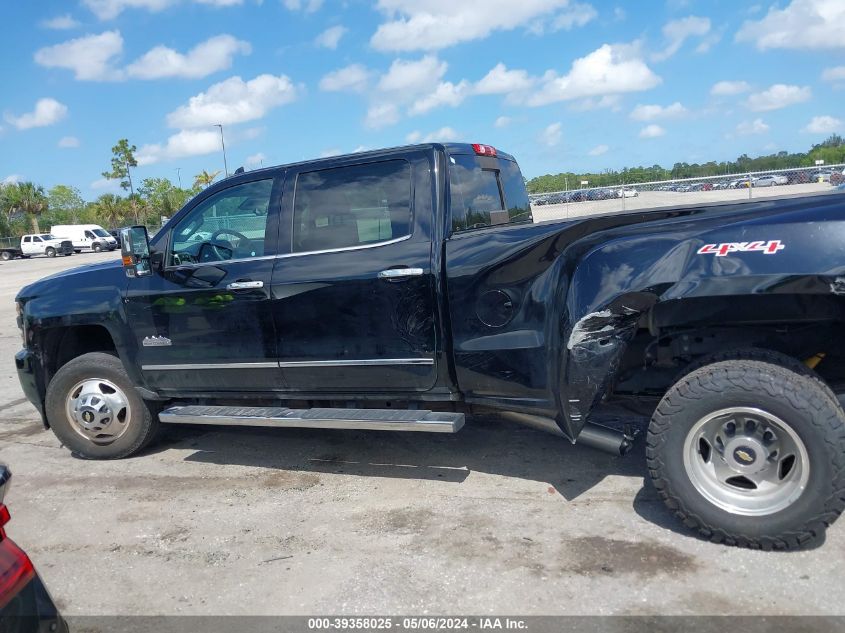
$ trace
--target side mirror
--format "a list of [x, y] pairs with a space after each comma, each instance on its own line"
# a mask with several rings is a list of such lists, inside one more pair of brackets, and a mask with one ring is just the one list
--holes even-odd
[[128, 277], [139, 277], [151, 274], [150, 250], [147, 230], [143, 225], [121, 229], [121, 246], [123, 266]]

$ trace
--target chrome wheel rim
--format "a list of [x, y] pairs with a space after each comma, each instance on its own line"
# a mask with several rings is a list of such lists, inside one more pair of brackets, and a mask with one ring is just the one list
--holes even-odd
[[688, 432], [683, 449], [685, 470], [695, 489], [714, 505], [732, 514], [751, 516], [771, 515], [792, 505], [805, 490], [810, 474], [809, 460], [804, 443], [791, 427], [781, 419], [767, 411], [750, 407], [734, 407], [716, 411], [701, 419]]
[[128, 399], [123, 391], [111, 381], [98, 378], [90, 378], [76, 384], [68, 393], [66, 401], [66, 413], [73, 429], [85, 439], [99, 445], [111, 444], [124, 434], [129, 426], [131, 418], [131, 409]]

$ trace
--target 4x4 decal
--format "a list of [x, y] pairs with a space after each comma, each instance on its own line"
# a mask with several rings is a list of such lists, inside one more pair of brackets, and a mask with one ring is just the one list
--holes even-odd
[[737, 242], [732, 243], [710, 244], [705, 245], [698, 250], [696, 254], [712, 254], [721, 257], [726, 256], [731, 253], [742, 252], [761, 252], [768, 255], [773, 255], [785, 248], [785, 244], [779, 240], [771, 240], [767, 241]]

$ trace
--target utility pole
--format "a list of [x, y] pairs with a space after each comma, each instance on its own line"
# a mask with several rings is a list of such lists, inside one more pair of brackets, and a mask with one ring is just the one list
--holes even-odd
[[181, 168], [176, 168], [178, 181], [179, 185], [179, 188], [182, 189], [181, 174]]
[[223, 153], [224, 163], [225, 176], [227, 177], [229, 176], [226, 155], [224, 138], [223, 131], [223, 124], [215, 124], [214, 126], [220, 128], [221, 144]]

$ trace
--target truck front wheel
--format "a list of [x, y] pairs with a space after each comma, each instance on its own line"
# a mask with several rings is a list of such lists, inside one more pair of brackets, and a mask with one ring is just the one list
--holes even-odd
[[46, 397], [46, 415], [52, 429], [62, 443], [77, 455], [91, 459], [115, 459], [129, 456], [143, 449], [154, 438], [159, 423], [151, 405], [143, 400], [135, 389], [119, 358], [111, 354], [93, 351], [73, 359], [59, 369], [48, 385]]
[[774, 549], [795, 549], [823, 532], [845, 509], [845, 412], [817, 380], [774, 363], [748, 360], [735, 360], [713, 363], [685, 375], [667, 392], [654, 413], [648, 430], [647, 459], [650, 476], [662, 500], [686, 525], [712, 541], [753, 548]]
[[93, 252], [97, 253], [101, 252], [102, 248], [100, 244], [98, 243], [94, 243], [92, 247]]
[[56, 252], [54, 248], [50, 247], [49, 247], [45, 250], [45, 254], [47, 257], [51, 257], [51, 258], [56, 256]]

